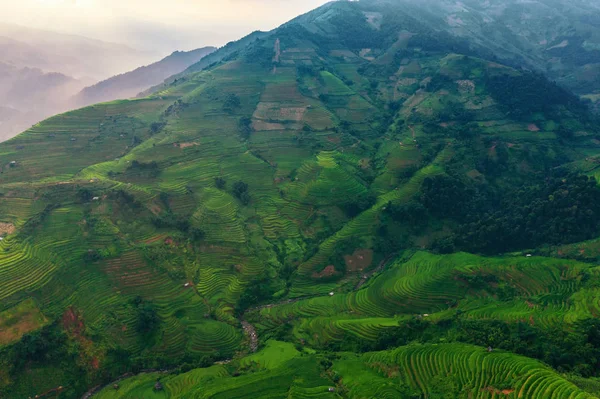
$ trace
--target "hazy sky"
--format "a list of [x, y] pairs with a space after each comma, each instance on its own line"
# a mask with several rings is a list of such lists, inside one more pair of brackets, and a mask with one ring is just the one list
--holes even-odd
[[300, 14], [304, 13], [327, 2], [326, 0], [0, 0], [0, 22], [10, 23], [44, 29], [83, 35], [109, 41], [125, 43], [141, 48], [163, 51], [179, 49], [186, 50], [207, 45], [219, 46], [236, 39], [255, 30], [269, 30]]

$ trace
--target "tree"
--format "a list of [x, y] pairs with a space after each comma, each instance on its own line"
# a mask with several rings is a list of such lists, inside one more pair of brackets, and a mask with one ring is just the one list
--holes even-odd
[[228, 113], [232, 113], [236, 110], [241, 107], [241, 103], [240, 99], [236, 94], [232, 93], [227, 96], [223, 104], [223, 110]]
[[239, 119], [238, 124], [238, 128], [242, 137], [243, 138], [247, 140], [250, 136], [253, 130], [252, 125], [252, 120], [251, 118], [246, 116]]
[[136, 328], [138, 332], [143, 333], [148, 333], [153, 332], [157, 328], [160, 323], [160, 318], [159, 318], [155, 308], [151, 303], [143, 301], [138, 299], [133, 303], [136, 304], [137, 302], [137, 319]]
[[218, 189], [224, 189], [226, 185], [226, 180], [221, 177], [217, 177], [216, 179], [215, 177], [215, 184]]
[[248, 185], [245, 183], [241, 181], [234, 183], [233, 190], [233, 195], [237, 197], [238, 199], [241, 198], [242, 194], [247, 192], [248, 190]]
[[80, 188], [77, 193], [78, 196], [81, 202], [87, 202], [91, 201], [93, 197], [93, 193], [89, 190], [85, 188]]
[[240, 197], [240, 201], [241, 201], [243, 205], [247, 205], [250, 203], [251, 199], [250, 194], [249, 196], [248, 192], [243, 192]]
[[189, 230], [189, 234], [193, 240], [198, 241], [202, 240], [205, 236], [205, 232], [201, 229], [196, 227], [191, 227]]
[[350, 217], [354, 217], [366, 210], [370, 208], [375, 204], [377, 199], [375, 195], [368, 193], [363, 193], [351, 199], [351, 200], [342, 206], [346, 214]]

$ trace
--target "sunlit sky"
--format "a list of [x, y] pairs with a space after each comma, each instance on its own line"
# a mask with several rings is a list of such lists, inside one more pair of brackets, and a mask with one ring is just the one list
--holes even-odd
[[206, 45], [214, 45], [219, 46], [256, 30], [269, 30], [300, 14], [307, 12], [327, 2], [327, 0], [0, 0], [0, 22], [10, 23], [42, 29], [77, 34], [107, 41], [124, 43], [135, 47], [149, 49], [156, 46], [163, 50], [187, 50]]

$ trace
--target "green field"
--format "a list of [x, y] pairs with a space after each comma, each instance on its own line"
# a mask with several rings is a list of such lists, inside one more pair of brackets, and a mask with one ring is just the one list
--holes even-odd
[[[52, 117], [0, 146], [0, 398], [46, 397], [79, 398], [92, 387], [104, 387], [94, 398], [327, 398], [599, 398], [600, 317], [600, 188], [597, 183], [600, 125], [574, 95], [537, 74], [505, 66], [488, 54], [426, 28], [425, 18], [412, 19], [387, 1], [334, 2], [260, 37], [224, 47], [212, 56], [216, 64], [194, 67], [138, 99], [99, 104]], [[159, 379], [163, 390], [153, 389]]]

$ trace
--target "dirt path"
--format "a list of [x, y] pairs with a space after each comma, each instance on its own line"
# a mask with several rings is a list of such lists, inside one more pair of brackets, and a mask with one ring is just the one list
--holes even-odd
[[255, 327], [243, 319], [241, 322], [243, 330], [244, 330], [245, 334], [249, 336], [250, 340], [250, 348], [252, 353], [256, 352], [258, 348], [258, 335], [257, 335]]
[[[239, 319], [244, 332], [250, 338], [250, 349], [253, 354], [257, 351], [259, 343], [259, 338], [255, 327], [245, 320], [245, 313], [270, 308], [281, 305], [290, 304], [303, 300], [320, 296], [322, 295], [310, 295], [259, 306], [254, 307], [247, 309]], [[132, 377], [141, 374], [155, 372], [168, 373], [172, 370], [145, 370], [137, 374], [129, 373], [123, 375], [116, 380], [107, 384], [94, 387], [87, 392], [81, 399], [89, 399], [94, 395], [104, 388], [115, 384], [124, 379]], [[377, 267], [363, 276], [354, 288], [354, 292], [358, 290], [374, 275], [383, 270], [390, 260], [394, 258], [397, 254], [392, 254], [381, 261]], [[215, 362], [215, 364], [225, 364], [232, 360], [228, 359], [223, 361]]]

